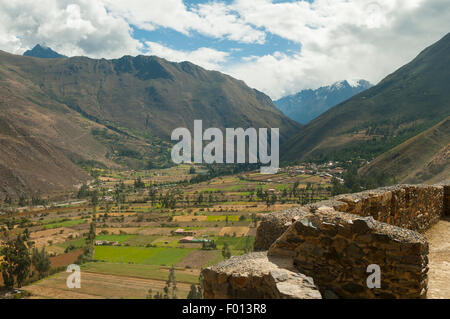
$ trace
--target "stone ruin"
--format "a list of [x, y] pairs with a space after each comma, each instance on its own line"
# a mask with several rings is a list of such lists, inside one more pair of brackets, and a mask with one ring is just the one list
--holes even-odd
[[[279, 299], [362, 298], [426, 298], [428, 286], [428, 244], [423, 233], [445, 216], [450, 216], [450, 182], [437, 185], [401, 185], [373, 190], [355, 194], [341, 195], [329, 200], [280, 212], [265, 215], [258, 226], [254, 247], [256, 252], [242, 256], [236, 256], [215, 266], [202, 270], [205, 299], [245, 298], [252, 299], [275, 298]], [[369, 288], [367, 282], [369, 265], [379, 265], [381, 272], [381, 288]]]

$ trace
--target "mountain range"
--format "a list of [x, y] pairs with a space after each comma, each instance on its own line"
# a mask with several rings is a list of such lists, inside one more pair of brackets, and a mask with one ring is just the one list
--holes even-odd
[[351, 85], [348, 80], [343, 80], [332, 85], [319, 88], [315, 90], [310, 89], [306, 90], [303, 90], [297, 94], [288, 96], [275, 101], [273, 102], [279, 110], [292, 119], [302, 124], [306, 124], [331, 108], [361, 92], [373, 86], [370, 82], [363, 80], [351, 81]]
[[[369, 163], [358, 170], [361, 177], [369, 178], [389, 177], [398, 182], [427, 182], [450, 178], [449, 158], [450, 74], [450, 33], [442, 39], [419, 54], [414, 60], [388, 76], [377, 85], [361, 92], [326, 111], [304, 126], [289, 118], [279, 111], [267, 95], [249, 87], [243, 82], [218, 72], [208, 71], [189, 62], [175, 63], [153, 56], [127, 56], [111, 60], [82, 57], [65, 58], [45, 55], [39, 56], [39, 47], [29, 56], [19, 56], [0, 51], [0, 193], [16, 197], [22, 194], [63, 192], [92, 178], [82, 168], [103, 167], [137, 169], [170, 166], [171, 133], [174, 128], [186, 127], [192, 130], [194, 121], [201, 118], [205, 127], [280, 128], [281, 146], [281, 159], [286, 164], [308, 161], [322, 161], [336, 160]], [[330, 101], [343, 95], [329, 93], [348, 89], [349, 83], [344, 81], [321, 90], [323, 100]], [[360, 81], [359, 86], [368, 86], [368, 82]]]
[[[286, 162], [312, 160], [337, 160], [344, 161], [361, 159], [371, 161], [401, 144], [436, 125], [450, 115], [450, 46], [450, 33], [443, 38], [424, 50], [412, 61], [386, 77], [377, 85], [357, 95], [329, 110], [305, 126], [285, 144], [282, 159]], [[418, 180], [405, 177], [403, 172], [409, 168], [410, 163], [404, 162], [403, 167], [391, 172], [400, 175], [395, 180], [402, 181], [404, 177], [411, 181]], [[439, 139], [438, 146], [450, 142], [448, 134], [444, 133]], [[387, 163], [383, 161], [376, 161], [367, 172], [368, 174], [383, 171], [375, 168], [376, 163]], [[411, 143], [415, 153], [420, 154], [421, 150], [420, 143]]]
[[128, 56], [113, 60], [79, 57], [52, 59], [19, 56], [0, 51], [0, 120], [2, 124], [0, 130], [0, 192], [13, 194], [28, 193], [38, 190], [45, 192], [63, 189], [86, 180], [88, 176], [79, 166], [122, 167], [138, 169], [170, 165], [171, 131], [179, 127], [193, 128], [194, 120], [202, 119], [204, 127], [233, 128], [244, 127], [267, 128], [280, 127], [280, 139], [285, 140], [299, 129], [299, 124], [283, 115], [266, 95], [249, 87], [243, 82], [215, 71], [208, 71], [189, 62], [173, 63], [154, 56]]

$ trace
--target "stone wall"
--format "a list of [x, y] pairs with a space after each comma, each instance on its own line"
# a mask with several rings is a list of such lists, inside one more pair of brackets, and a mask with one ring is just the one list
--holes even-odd
[[[449, 209], [444, 207], [444, 189], [448, 190], [448, 186], [442, 185], [429, 186], [427, 185], [399, 185], [397, 186], [389, 187], [353, 194], [340, 195], [330, 200], [306, 206], [302, 210], [315, 209], [322, 206], [332, 207], [336, 210], [362, 216], [371, 216], [376, 220], [400, 227], [420, 232], [424, 232], [437, 222], [445, 214], [443, 209]], [[258, 228], [254, 247], [255, 251], [260, 251], [267, 250], [274, 241], [286, 231], [289, 224], [289, 219], [297, 212], [289, 210], [279, 213], [269, 214], [264, 217]], [[448, 206], [449, 198], [447, 194], [446, 201]], [[301, 211], [302, 207], [296, 210]]]
[[311, 278], [299, 273], [289, 265], [292, 263], [281, 258], [272, 258], [270, 261], [267, 254], [262, 252], [239, 256], [234, 257], [216, 266], [205, 269], [202, 273], [204, 280], [204, 297], [207, 299], [226, 299], [231, 298], [235, 299], [239, 298], [248, 299], [320, 299], [321, 295]]
[[450, 217], [450, 186], [444, 186], [444, 211], [443, 215], [449, 217]]
[[[272, 257], [291, 258], [293, 264], [300, 273], [313, 278], [323, 296], [336, 296], [340, 298], [425, 298], [427, 289], [427, 261], [428, 245], [424, 237], [419, 233], [376, 221], [371, 217], [364, 217], [336, 211], [330, 207], [323, 206], [318, 209], [295, 217], [295, 221], [281, 237], [270, 247], [268, 255]], [[368, 275], [367, 271], [368, 265], [379, 265], [381, 272], [381, 289], [369, 289], [366, 282]]]
[[400, 227], [420, 232], [424, 232], [437, 223], [443, 214], [444, 194], [444, 186], [412, 185], [401, 185], [353, 194], [336, 196], [335, 200], [346, 203], [338, 208], [342, 211], [362, 216], [371, 216], [376, 220]]
[[287, 210], [281, 212], [268, 214], [264, 216], [262, 221], [258, 224], [257, 232], [254, 244], [254, 251], [266, 251], [288, 228], [292, 223], [292, 219], [296, 216], [305, 212], [305, 209], [300, 207]]
[[[341, 195], [329, 200], [264, 216], [258, 227], [254, 248], [258, 251], [268, 251], [267, 257], [264, 252], [239, 257], [230, 264], [228, 261], [213, 267], [203, 270], [206, 298], [308, 298], [314, 295], [310, 290], [308, 277], [312, 277], [323, 298], [425, 298], [427, 293], [428, 245], [424, 236], [420, 234], [435, 224], [441, 217], [450, 215], [450, 183], [446, 182], [436, 186], [418, 185], [401, 185], [353, 194]], [[370, 265], [379, 265], [381, 272], [381, 288], [369, 289], [366, 282], [369, 275], [366, 268]], [[283, 263], [274, 263], [273, 260], [283, 260]], [[295, 285], [299, 285], [299, 290], [292, 289]], [[279, 272], [285, 269], [288, 273]], [[267, 270], [261, 272], [261, 267]]]

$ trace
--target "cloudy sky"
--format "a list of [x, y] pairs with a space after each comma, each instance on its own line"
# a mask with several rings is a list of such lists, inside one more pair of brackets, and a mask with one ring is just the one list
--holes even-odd
[[375, 83], [416, 56], [420, 51], [450, 32], [450, 1], [446, 0], [317, 0], [302, 1], [260, 0], [198, 1], [178, 0], [0, 0], [0, 50], [21, 54], [38, 43], [44, 44], [67, 56], [84, 55], [95, 58], [116, 58], [125, 55], [156, 55], [176, 62], [187, 60], [207, 68], [221, 71], [243, 80], [249, 85], [269, 94], [274, 99], [308, 88], [315, 88], [345, 79], [365, 79]]

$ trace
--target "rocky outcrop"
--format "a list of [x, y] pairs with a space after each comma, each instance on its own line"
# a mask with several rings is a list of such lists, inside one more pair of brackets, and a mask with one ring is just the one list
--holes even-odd
[[341, 195], [334, 199], [346, 204], [337, 208], [341, 211], [362, 216], [372, 216], [375, 220], [408, 229], [420, 232], [424, 232], [439, 221], [443, 213], [444, 195], [444, 186], [414, 185], [400, 185], [396, 186], [378, 189], [355, 194]]
[[[440, 219], [449, 209], [444, 207], [444, 188], [448, 190], [448, 186], [442, 185], [429, 186], [427, 185], [399, 185], [353, 194], [341, 195], [329, 200], [309, 205], [304, 207], [271, 214], [264, 216], [258, 228], [254, 247], [255, 251], [261, 251], [268, 250], [271, 244], [287, 230], [291, 218], [303, 212], [323, 206], [331, 207], [338, 211], [349, 213], [361, 216], [371, 216], [376, 220], [400, 227], [420, 232], [426, 231]], [[449, 196], [447, 195], [445, 205], [449, 205]]]
[[[341, 298], [422, 298], [426, 296], [427, 286], [427, 261], [428, 245], [424, 237], [419, 233], [376, 221], [371, 217], [364, 217], [336, 211], [332, 208], [323, 206], [311, 213], [296, 217], [294, 222], [288, 229], [269, 249], [269, 256], [290, 258], [298, 271], [313, 278], [322, 294], [331, 293]], [[367, 279], [370, 274], [366, 271], [370, 265], [380, 266], [381, 276], [381, 288], [371, 289], [367, 284]]]
[[254, 245], [254, 251], [266, 251], [273, 243], [278, 238], [285, 232], [292, 223], [292, 219], [296, 216], [298, 216], [307, 212], [308, 211], [300, 207], [296, 207], [291, 209], [276, 213], [272, 214], [268, 214], [264, 216], [258, 227]]
[[446, 216], [450, 216], [450, 186], [444, 186], [444, 211], [443, 215]]
[[288, 260], [276, 257], [269, 259], [266, 253], [261, 252], [240, 256], [234, 257], [216, 266], [205, 269], [202, 272], [204, 280], [204, 297], [207, 299], [227, 299], [229, 298], [238, 299], [321, 299], [321, 295], [311, 278], [299, 273], [292, 268], [292, 263]]
[[[307, 298], [310, 294], [303, 295], [305, 282], [311, 282], [306, 278], [311, 277], [324, 298], [426, 298], [428, 283], [428, 243], [421, 233], [433, 226], [441, 217], [449, 213], [449, 182], [434, 186], [420, 185], [400, 185], [355, 194], [341, 195], [332, 199], [306, 206], [266, 215], [258, 226], [254, 249], [268, 251], [237, 257], [213, 267], [204, 270], [205, 297], [210, 298]], [[374, 266], [379, 268], [381, 276], [380, 287], [369, 286], [368, 281]], [[293, 285], [299, 285], [299, 291], [294, 293]]]

